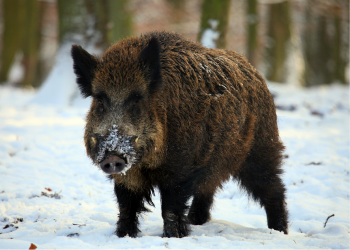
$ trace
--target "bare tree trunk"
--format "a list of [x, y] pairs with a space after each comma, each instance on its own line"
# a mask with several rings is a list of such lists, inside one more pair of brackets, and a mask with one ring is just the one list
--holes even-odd
[[13, 0], [11, 1], [3, 1], [4, 9], [4, 22], [5, 26], [4, 35], [2, 65], [0, 76], [0, 82], [7, 81], [9, 72], [14, 60], [16, 53], [22, 52], [23, 57], [21, 62], [24, 68], [24, 78], [19, 82], [15, 83], [24, 87], [36, 86], [40, 84], [37, 80], [36, 75], [38, 64], [38, 58], [40, 39], [40, 20], [41, 16], [40, 2], [36, 0]]
[[60, 30], [60, 42], [67, 38], [67, 39], [71, 39], [78, 34], [85, 43], [91, 44], [104, 50], [113, 42], [117, 41], [121, 38], [128, 36], [132, 34], [132, 14], [126, 9], [128, 0], [78, 0], [74, 1], [68, 0], [59, 0], [58, 4], [60, 16]]
[[316, 84], [326, 83], [330, 83], [332, 80], [332, 73], [334, 64], [331, 59], [332, 55], [331, 37], [329, 35], [327, 31], [327, 23], [328, 25], [327, 18], [323, 15], [319, 15], [317, 19], [318, 21], [316, 32], [316, 39], [317, 43], [314, 45], [316, 49], [315, 53], [314, 64], [314, 68]]
[[348, 84], [350, 83], [349, 74], [347, 79], [346, 77], [346, 73], [349, 69], [348, 64], [349, 66], [350, 54], [349, 48], [350, 44], [349, 40], [350, 38], [350, 14], [349, 10], [350, 8], [349, 3], [350, 5], [349, 0], [345, 0], [344, 2], [343, 0], [343, 5], [341, 7], [344, 11], [343, 19], [342, 24], [343, 24], [342, 28], [342, 32], [343, 36], [341, 38], [343, 42], [343, 46], [340, 52], [342, 56], [342, 60], [343, 64], [345, 79], [344, 83]]
[[3, 16], [4, 27], [2, 47], [2, 52], [0, 76], [0, 83], [7, 81], [9, 71], [19, 47], [20, 47], [20, 34], [17, 29], [21, 26], [19, 11], [21, 3], [21, 0], [13, 0], [11, 1], [2, 1], [3, 7], [3, 12], [4, 18]]
[[291, 20], [290, 15], [290, 4], [288, 0], [283, 2], [272, 4], [269, 5], [268, 36], [268, 40], [267, 42], [268, 46], [266, 50], [267, 64], [267, 71], [266, 76], [268, 80], [276, 82], [285, 82], [287, 73], [286, 66], [286, 62], [288, 54], [287, 48], [290, 44], [290, 40], [291, 36], [290, 31]]
[[[40, 30], [39, 34], [40, 38], [40, 44], [38, 54], [38, 63], [36, 68], [36, 74], [33, 87], [39, 87], [45, 80], [48, 75], [52, 69], [53, 64], [55, 60], [56, 49], [54, 49], [57, 45], [57, 37], [58, 31], [57, 29], [58, 25], [58, 21], [57, 4], [54, 2], [43, 1], [39, 1], [40, 7]], [[51, 50], [47, 51], [48, 47]]]
[[95, 35], [94, 31], [91, 28], [93, 20], [88, 18], [88, 14], [86, 6], [84, 0], [58, 0], [57, 3], [59, 18], [59, 43], [61, 44], [68, 40], [77, 42], [86, 40], [90, 37]]
[[23, 58], [22, 63], [25, 69], [25, 75], [23, 81], [19, 84], [24, 87], [36, 87], [40, 85], [40, 82], [35, 81], [38, 79], [36, 76], [38, 64], [39, 49], [40, 41], [40, 20], [42, 16], [42, 10], [40, 7], [40, 2], [36, 0], [27, 0], [25, 3], [26, 13], [25, 18], [25, 22], [22, 26], [26, 28], [23, 30], [24, 38], [23, 36], [22, 41]]
[[312, 6], [315, 2], [315, 0], [311, 0], [306, 4], [304, 14], [305, 19], [304, 24], [304, 29], [302, 33], [303, 52], [304, 60], [304, 64], [305, 66], [302, 79], [302, 85], [306, 86], [310, 86], [314, 84], [313, 82], [315, 78], [314, 65], [314, 60], [313, 62], [314, 54], [314, 47], [315, 41], [314, 37], [315, 21], [313, 16]]
[[108, 41], [110, 43], [114, 43], [118, 41], [120, 39], [132, 35], [133, 25], [132, 18], [132, 14], [127, 8], [127, 3], [130, 1], [126, 0], [118, 0], [120, 1], [109, 0], [110, 11], [109, 15], [110, 19], [109, 23], [110, 28], [109, 32]]
[[[333, 81], [337, 81], [341, 83], [346, 83], [346, 78], [345, 74], [346, 70], [346, 66], [349, 60], [349, 32], [348, 28], [343, 29], [343, 25], [341, 13], [340, 6], [335, 6], [333, 15], [334, 17], [333, 21], [334, 33], [334, 37], [333, 42], [334, 46], [332, 58], [333, 59], [334, 69], [332, 78]], [[347, 10], [347, 17], [345, 17], [349, 22], [349, 13]], [[343, 30], [345, 34], [343, 38]]]
[[246, 15], [247, 24], [248, 28], [247, 29], [248, 34], [247, 45], [247, 56], [248, 60], [252, 65], [256, 67], [257, 66], [258, 48], [258, 4], [257, 0], [248, 0], [247, 3], [247, 17]]
[[[230, 0], [222, 0], [218, 1], [214, 0], [204, 0], [202, 7], [202, 14], [199, 34], [198, 35], [198, 40], [204, 45], [209, 47], [222, 48], [226, 48], [226, 37], [229, 19]], [[206, 39], [211, 39], [208, 44], [204, 44]]]
[[308, 26], [303, 33], [303, 50], [305, 61], [304, 86], [309, 86], [335, 82], [347, 83], [346, 75], [347, 65], [349, 61], [349, 14], [348, 10], [349, 6], [349, 1], [325, 1], [311, 0], [306, 5], [305, 22]]

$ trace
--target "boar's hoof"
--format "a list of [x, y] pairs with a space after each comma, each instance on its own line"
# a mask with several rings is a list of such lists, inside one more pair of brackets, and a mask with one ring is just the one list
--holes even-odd
[[100, 166], [103, 171], [108, 174], [115, 174], [119, 173], [124, 169], [125, 165], [125, 160], [115, 155], [112, 155], [108, 157], [100, 163]]
[[[202, 225], [210, 220], [210, 212], [208, 211], [195, 211], [195, 212], [191, 210], [190, 211], [188, 215], [188, 220], [190, 224], [195, 225]], [[199, 212], [201, 213], [198, 213]]]
[[181, 238], [189, 235], [190, 231], [189, 224], [187, 218], [184, 216], [174, 216], [174, 221], [173, 219], [169, 220], [168, 218], [164, 220], [163, 235], [163, 237], [168, 237], [168, 238], [172, 237]]
[[117, 224], [117, 229], [115, 233], [118, 237], [123, 237], [128, 236], [134, 238], [136, 238], [138, 233], [140, 231], [137, 226], [137, 222], [133, 222], [128, 220], [119, 220]]

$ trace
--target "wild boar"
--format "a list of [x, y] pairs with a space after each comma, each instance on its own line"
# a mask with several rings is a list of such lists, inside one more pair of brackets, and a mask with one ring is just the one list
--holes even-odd
[[[155, 187], [160, 190], [164, 237], [183, 237], [189, 235], [190, 229], [189, 224], [200, 225], [210, 220], [210, 211], [215, 193], [222, 188], [223, 183], [233, 177], [247, 193], [266, 210], [268, 228], [288, 233], [287, 220], [288, 215], [285, 200], [285, 188], [280, 176], [284, 172], [281, 168], [284, 147], [279, 137], [275, 107], [270, 93], [262, 77], [247, 61], [244, 57], [232, 51], [206, 48], [197, 43], [185, 39], [176, 33], [166, 32], [152, 32], [141, 36], [127, 38], [113, 45], [99, 58], [90, 54], [78, 45], [73, 45], [71, 50], [77, 82], [83, 96], [93, 98], [87, 117], [84, 138], [87, 154], [114, 182], [114, 189], [119, 205], [119, 216], [116, 233], [119, 237], [129, 236], [136, 237], [138, 233], [138, 216], [147, 210], [144, 203], [153, 204], [151, 198]], [[186, 204], [193, 197], [191, 207]]]

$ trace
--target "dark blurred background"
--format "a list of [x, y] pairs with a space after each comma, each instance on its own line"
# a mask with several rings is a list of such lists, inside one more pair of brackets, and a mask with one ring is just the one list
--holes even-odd
[[74, 0], [0, 0], [0, 83], [27, 88], [37, 88], [41, 86], [51, 71], [61, 47], [67, 44], [77, 43], [87, 47], [94, 47], [95, 53], [99, 54], [109, 46], [122, 38], [155, 30], [168, 30], [175, 31], [192, 40], [204, 42], [203, 37], [208, 30], [216, 35], [213, 47], [234, 50], [246, 56], [252, 65], [258, 68], [267, 80], [282, 83], [292, 83], [304, 86], [310, 86], [337, 82], [344, 84], [349, 84], [349, 0], [222, 0]]

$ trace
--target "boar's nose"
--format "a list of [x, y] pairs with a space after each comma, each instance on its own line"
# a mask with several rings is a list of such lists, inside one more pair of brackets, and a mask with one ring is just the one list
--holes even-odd
[[115, 174], [119, 173], [124, 169], [125, 165], [125, 160], [117, 156], [113, 155], [111, 155], [100, 163], [100, 166], [103, 171], [108, 174]]

